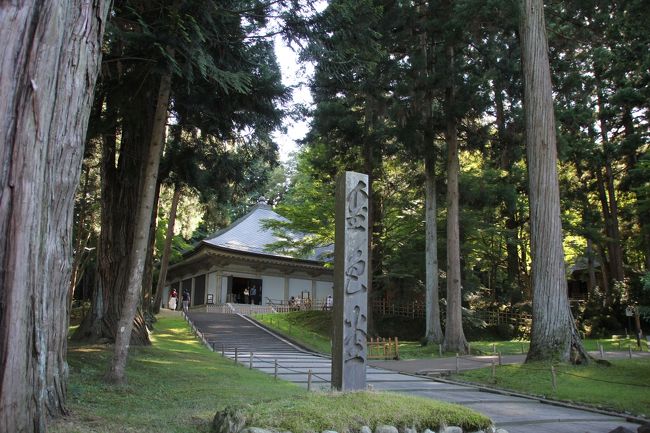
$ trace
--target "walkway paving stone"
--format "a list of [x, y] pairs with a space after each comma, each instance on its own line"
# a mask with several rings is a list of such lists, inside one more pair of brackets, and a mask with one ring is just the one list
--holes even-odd
[[[627, 422], [624, 418], [611, 416], [584, 410], [546, 404], [535, 399], [488, 392], [477, 387], [446, 383], [432, 378], [405, 374], [377, 367], [381, 362], [367, 368], [367, 381], [370, 389], [410, 394], [464, 405], [487, 415], [500, 427], [507, 429], [509, 433], [607, 433], [620, 425], [636, 432], [638, 424]], [[249, 367], [250, 352], [253, 352], [253, 367], [268, 374], [274, 374], [276, 360], [278, 363], [278, 377], [306, 387], [308, 382], [308, 370], [312, 370], [312, 390], [329, 390], [331, 360], [327, 357], [309, 352], [276, 335], [243, 316], [228, 314], [190, 312], [189, 318], [217, 353], [223, 351], [225, 356], [234, 360], [236, 347], [239, 364]], [[418, 363], [409, 363], [413, 372], [427, 369]], [[442, 368], [448, 370], [455, 366], [455, 360], [451, 359], [449, 368]]]

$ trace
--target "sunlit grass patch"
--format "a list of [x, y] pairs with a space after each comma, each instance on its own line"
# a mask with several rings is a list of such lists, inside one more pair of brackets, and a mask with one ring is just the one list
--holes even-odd
[[357, 430], [365, 424], [373, 429], [380, 424], [394, 425], [399, 428], [414, 427], [420, 430], [428, 428], [437, 430], [441, 425], [454, 425], [463, 427], [465, 431], [477, 431], [490, 425], [490, 420], [485, 416], [457, 405], [416, 397], [387, 393], [358, 392], [354, 393], [315, 393], [300, 399], [275, 400], [249, 406], [246, 410], [250, 425], [272, 428], [279, 431], [308, 432], [330, 430], [341, 432]]
[[578, 366], [567, 364], [555, 365], [556, 379], [556, 389], [553, 388], [551, 364], [539, 363], [499, 366], [493, 379], [491, 368], [467, 371], [453, 377], [466, 381], [485, 384], [524, 393], [567, 401], [589, 404], [601, 408], [647, 416], [650, 415], [650, 359], [612, 360], [610, 367], [593, 362], [586, 366]]

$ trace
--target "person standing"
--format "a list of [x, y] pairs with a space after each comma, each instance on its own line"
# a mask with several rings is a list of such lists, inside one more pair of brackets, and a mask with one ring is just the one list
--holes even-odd
[[333, 300], [332, 295], [329, 295], [326, 299], [324, 307], [325, 310], [331, 310], [333, 306]]
[[168, 304], [169, 309], [172, 310], [176, 310], [177, 306], [177, 293], [176, 289], [172, 289], [172, 290]]
[[253, 285], [250, 290], [250, 304], [257, 304], [257, 287], [254, 285]]
[[188, 312], [188, 309], [190, 301], [190, 294], [189, 290], [186, 289], [183, 291], [182, 298], [183, 311], [186, 313]]

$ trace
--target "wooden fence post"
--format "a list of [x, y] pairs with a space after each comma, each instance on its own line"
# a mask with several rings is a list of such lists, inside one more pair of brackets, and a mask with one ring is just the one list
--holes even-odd
[[278, 376], [278, 363], [277, 358], [274, 363], [274, 379], [277, 380]]
[[399, 353], [398, 339], [399, 338], [395, 337], [395, 359], [399, 359], [400, 358]]
[[237, 365], [238, 361], [238, 349], [236, 346], [235, 351], [235, 362]]
[[312, 371], [310, 368], [308, 371], [308, 387], [307, 385], [308, 391], [311, 391], [312, 377]]
[[603, 345], [599, 343], [598, 342], [600, 354], [601, 359], [604, 359], [604, 354]]
[[557, 392], [557, 388], [556, 373], [554, 366], [551, 366], [552, 385], [553, 391], [556, 392]]
[[459, 355], [460, 354], [456, 353], [456, 374], [460, 373], [459, 372]]
[[249, 369], [252, 369], [253, 367], [253, 352], [250, 352], [249, 361]]

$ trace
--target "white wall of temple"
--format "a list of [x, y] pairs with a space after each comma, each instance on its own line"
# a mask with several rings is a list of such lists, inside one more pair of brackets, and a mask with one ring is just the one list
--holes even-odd
[[275, 301], [280, 301], [284, 300], [284, 277], [264, 275], [262, 278], [262, 305], [268, 305], [268, 299]]
[[227, 298], [228, 288], [228, 278], [227, 276], [223, 276], [221, 280], [221, 290], [220, 303], [225, 303], [229, 300]]
[[[293, 296], [293, 297], [298, 298], [303, 297], [300, 295], [304, 292], [309, 293], [309, 297], [311, 297], [312, 280], [308, 279], [290, 278], [289, 281], [289, 298]], [[305, 293], [305, 298], [308, 295]]]
[[206, 302], [210, 304], [210, 298], [212, 298], [212, 303], [217, 304], [221, 303], [221, 292], [220, 288], [221, 278], [221, 272], [211, 272], [207, 274], [206, 283]]
[[161, 300], [161, 307], [166, 308], [168, 307], [169, 298], [171, 290], [171, 287], [172, 286], [168, 285], [163, 288]]
[[323, 281], [316, 281], [316, 293], [314, 297], [316, 300], [323, 299], [327, 298], [327, 296], [332, 295], [333, 297], [333, 282]]

